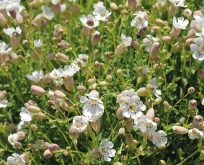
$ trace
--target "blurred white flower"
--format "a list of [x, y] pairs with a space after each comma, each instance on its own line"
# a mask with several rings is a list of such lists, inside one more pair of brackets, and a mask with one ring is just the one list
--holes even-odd
[[88, 118], [84, 116], [75, 116], [73, 119], [73, 121], [72, 126], [75, 127], [78, 132], [82, 132], [86, 131], [88, 124]]
[[80, 68], [79, 68], [77, 64], [73, 63], [70, 64], [72, 65], [65, 65], [64, 68], [62, 75], [64, 77], [69, 77], [67, 76], [71, 77], [77, 72], [78, 72]]
[[142, 116], [134, 120], [134, 128], [137, 130], [138, 129], [143, 133], [150, 135], [155, 132], [157, 128], [157, 124], [151, 120], [149, 119], [144, 115], [142, 115]]
[[132, 41], [132, 37], [128, 37], [122, 33], [121, 36], [122, 44], [124, 44], [124, 46], [129, 47], [127, 46], [131, 46]]
[[146, 107], [143, 103], [144, 102], [140, 101], [140, 97], [136, 95], [136, 92], [135, 94], [134, 89], [129, 89], [131, 90], [126, 90], [121, 93], [117, 98], [117, 103], [121, 104], [120, 105], [120, 108], [123, 110], [122, 115], [127, 118], [131, 118], [133, 119], [138, 117], [138, 115], [141, 116], [141, 111], [143, 111], [147, 108]]
[[83, 107], [83, 112], [82, 110], [83, 115], [87, 117], [88, 118], [90, 122], [95, 122], [97, 120], [103, 115], [104, 111], [104, 107], [103, 103], [99, 98], [99, 93], [95, 90], [91, 91], [88, 95], [87, 93], [85, 96], [80, 97], [80, 102], [84, 104]]
[[143, 39], [143, 45], [145, 46], [145, 50], [150, 53], [151, 53], [154, 46], [157, 45], [159, 46], [159, 39], [154, 37], [150, 35], [147, 35], [146, 38]]
[[99, 25], [99, 21], [93, 16], [91, 15], [87, 15], [89, 16], [82, 15], [80, 18], [80, 20], [83, 25], [84, 26], [91, 29], [98, 26]]
[[135, 17], [131, 22], [131, 26], [134, 27], [136, 27], [138, 31], [139, 31], [147, 27], [148, 26], [148, 22], [146, 18], [147, 17], [147, 13], [140, 11], [138, 11], [135, 15], [134, 13]]
[[190, 24], [191, 28], [194, 28], [198, 26], [203, 26], [204, 22], [204, 16], [202, 12], [200, 11], [199, 11], [195, 12], [195, 14], [193, 16], [194, 20], [191, 21], [191, 26]]
[[164, 147], [166, 145], [167, 141], [167, 135], [163, 130], [159, 130], [161, 131], [155, 132], [152, 134], [152, 143], [159, 147]]
[[21, 121], [26, 122], [28, 122], [32, 120], [32, 116], [30, 112], [29, 112], [27, 108], [23, 107], [21, 109], [20, 115]]
[[193, 55], [192, 55], [194, 59], [198, 59], [199, 61], [203, 61], [204, 59], [204, 39], [201, 37], [196, 38], [194, 39], [194, 43], [190, 45], [191, 50], [193, 53]]
[[198, 128], [192, 128], [194, 129], [190, 129], [188, 132], [188, 135], [190, 139], [194, 140], [195, 139], [204, 138], [204, 132], [197, 129]]
[[112, 149], [114, 145], [112, 142], [107, 139], [103, 139], [100, 144], [99, 148], [99, 152], [103, 155], [104, 161], [109, 161], [107, 162], [111, 161], [111, 158], [115, 156], [116, 150], [114, 149]]
[[13, 27], [9, 28], [3, 29], [4, 33], [11, 37], [13, 37], [11, 36], [18, 34], [16, 35], [20, 35], [22, 32], [22, 31], [20, 27], [13, 28], [15, 27]]
[[185, 2], [185, 0], [169, 0], [169, 2], [171, 2], [174, 6], [183, 7], [188, 7], [184, 4]]
[[162, 90], [158, 89], [158, 85], [156, 81], [156, 78], [152, 78], [149, 82], [149, 84], [150, 84], [154, 87], [153, 92], [156, 97], [160, 97], [161, 95], [161, 91]]
[[63, 77], [63, 71], [65, 71], [61, 68], [57, 68], [59, 69], [55, 69], [49, 74], [52, 79], [58, 79]]
[[204, 96], [201, 100], [201, 104], [204, 105]]
[[19, 155], [17, 153], [13, 153], [11, 157], [10, 155], [7, 159], [7, 163], [10, 165], [26, 165], [26, 163], [24, 159]]
[[46, 6], [42, 6], [41, 10], [42, 8], [42, 14], [46, 19], [51, 20], [53, 19], [54, 15], [54, 13], [50, 7]]
[[38, 48], [42, 46], [43, 44], [42, 40], [40, 39], [36, 39], [38, 40], [34, 40], [34, 46]]
[[8, 104], [8, 101], [5, 99], [1, 100], [0, 101], [0, 108], [6, 108]]
[[39, 71], [35, 71], [30, 74], [28, 74], [26, 75], [27, 79], [30, 79], [28, 80], [38, 83], [36, 82], [40, 82], [43, 77], [43, 71], [41, 70]]
[[88, 60], [88, 55], [84, 54], [79, 54], [77, 60], [76, 58], [74, 62], [78, 64], [81, 64], [82, 68], [83, 67], [87, 66]]
[[99, 3], [95, 3], [93, 6], [94, 8], [93, 15], [94, 15], [96, 19], [100, 21], [100, 20], [103, 21], [107, 21], [109, 17], [111, 14], [112, 13], [108, 11], [103, 4], [103, 2], [97, 2]]
[[179, 29], [184, 29], [182, 30], [186, 29], [186, 28], [189, 23], [189, 21], [188, 20], [184, 20], [184, 17], [177, 17], [179, 18], [174, 17], [173, 20], [173, 24], [174, 28]]
[[0, 41], [0, 54], [9, 54], [12, 50], [12, 48], [8, 48], [10, 47], [4, 42]]
[[16, 146], [15, 145], [18, 140], [18, 138], [17, 133], [13, 133], [15, 134], [10, 134], [8, 137], [8, 141], [12, 146]]
[[51, 3], [54, 5], [56, 5], [60, 3], [60, 0], [51, 0]]

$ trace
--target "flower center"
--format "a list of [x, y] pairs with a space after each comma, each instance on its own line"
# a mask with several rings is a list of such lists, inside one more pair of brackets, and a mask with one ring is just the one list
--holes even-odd
[[199, 49], [200, 53], [204, 53], [204, 45], [203, 45], [199, 47]]
[[128, 106], [129, 109], [135, 112], [136, 110], [137, 112], [138, 107], [136, 103], [130, 103]]
[[91, 99], [89, 99], [89, 104], [93, 106], [96, 106], [97, 102], [97, 100]]
[[88, 18], [87, 23], [89, 26], [93, 26], [94, 24], [94, 20], [92, 18]]

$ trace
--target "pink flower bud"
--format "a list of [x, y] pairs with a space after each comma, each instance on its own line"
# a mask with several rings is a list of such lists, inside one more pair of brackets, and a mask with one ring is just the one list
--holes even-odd
[[32, 85], [31, 87], [31, 91], [35, 94], [39, 96], [41, 96], [45, 94], [45, 90], [41, 87], [40, 86]]
[[151, 108], [147, 111], [146, 116], [147, 118], [153, 121], [155, 118], [155, 112], [153, 108]]
[[192, 110], [197, 108], [197, 101], [193, 99], [192, 101], [191, 99], [188, 105], [189, 110]]
[[29, 111], [29, 112], [33, 113], [40, 112], [40, 108], [34, 105], [28, 105], [27, 108]]
[[201, 129], [203, 125], [203, 117], [200, 115], [196, 115], [198, 116], [194, 116], [193, 120], [192, 127], [193, 128]]
[[61, 99], [67, 98], [66, 97], [66, 96], [63, 92], [59, 90], [55, 90], [54, 93], [55, 96]]
[[22, 131], [18, 131], [17, 134], [17, 140], [20, 141], [25, 139], [26, 135], [26, 133]]
[[98, 133], [100, 131], [101, 125], [101, 120], [99, 119], [94, 122], [91, 122], [91, 126], [96, 133]]
[[23, 23], [23, 18], [21, 14], [19, 13], [17, 13], [16, 15], [16, 19], [15, 17], [17, 23], [19, 24]]
[[100, 40], [100, 32], [96, 31], [97, 32], [94, 32], [91, 38], [91, 41], [93, 45], [99, 44], [98, 43]]
[[48, 145], [48, 149], [52, 152], [59, 149], [59, 146], [56, 144], [53, 143]]
[[75, 128], [77, 127], [71, 126], [69, 130], [70, 135], [74, 138], [77, 138], [78, 136], [78, 130]]
[[184, 135], [188, 133], [188, 129], [185, 128], [181, 126], [173, 126], [173, 132], [176, 134]]
[[47, 159], [51, 158], [53, 155], [53, 153], [48, 149], [44, 151], [43, 156]]
[[13, 49], [17, 49], [20, 43], [18, 37], [14, 35], [10, 38], [10, 42]]

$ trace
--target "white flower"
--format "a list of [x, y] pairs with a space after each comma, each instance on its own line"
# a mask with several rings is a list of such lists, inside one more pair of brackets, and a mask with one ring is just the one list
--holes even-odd
[[135, 18], [131, 21], [131, 25], [132, 27], [136, 27], [138, 30], [139, 31], [147, 27], [148, 26], [148, 22], [146, 18], [147, 14], [144, 12], [140, 11], [135, 14]]
[[204, 16], [202, 12], [200, 11], [198, 12], [196, 12], [193, 17], [194, 17], [194, 20], [191, 21], [191, 28], [193, 28], [197, 26], [203, 26], [204, 24]]
[[173, 20], [173, 24], [174, 28], [179, 29], [184, 29], [182, 30], [186, 29], [186, 28], [189, 23], [189, 21], [188, 20], [184, 20], [184, 17], [177, 17], [179, 18], [174, 17]]
[[12, 50], [12, 49], [8, 47], [8, 45], [4, 42], [0, 42], [0, 54], [9, 54]]
[[204, 96], [201, 100], [201, 104], [204, 105]]
[[123, 42], [124, 46], [128, 47], [129, 46], [131, 45], [132, 41], [132, 37], [128, 37], [122, 33], [121, 36], [122, 44]]
[[157, 124], [151, 120], [149, 119], [144, 115], [142, 115], [142, 116], [136, 119], [134, 119], [134, 128], [137, 130], [138, 129], [143, 133], [150, 135], [155, 132], [157, 128]]
[[62, 75], [64, 77], [69, 77], [67, 76], [71, 77], [77, 72], [78, 72], [80, 68], [74, 63], [71, 63], [71, 65], [65, 65], [64, 68]]
[[99, 25], [99, 21], [93, 16], [91, 15], [87, 15], [89, 16], [82, 15], [80, 18], [80, 20], [83, 25], [84, 26], [91, 29], [98, 26]]
[[162, 90], [158, 89], [158, 85], [156, 81], [156, 78], [152, 78], [149, 82], [149, 84], [150, 84], [154, 87], [153, 92], [156, 97], [160, 97], [161, 95], [161, 91]]
[[84, 104], [83, 107], [83, 112], [82, 110], [83, 115], [87, 117], [88, 118], [90, 122], [95, 122], [97, 120], [103, 115], [104, 111], [104, 107], [103, 103], [99, 98], [99, 93], [95, 90], [91, 91], [88, 95], [87, 93], [86, 96], [84, 96], [80, 97], [80, 102]]
[[146, 38], [143, 39], [143, 45], [145, 46], [145, 50], [150, 53], [151, 53], [154, 45], [159, 45], [159, 39], [154, 37], [150, 35], [147, 35]]
[[167, 135], [163, 130], [159, 130], [161, 131], [155, 132], [152, 134], [152, 143], [159, 147], [162, 147], [166, 145], [167, 141]]
[[15, 27], [17, 28], [12, 27], [10, 28], [3, 29], [4, 33], [11, 37], [14, 35], [16, 35], [16, 34], [20, 35], [22, 31], [20, 27]]
[[51, 0], [51, 3], [54, 5], [60, 4], [60, 0]]
[[194, 43], [190, 45], [191, 50], [193, 53], [193, 55], [192, 55], [194, 59], [198, 59], [199, 61], [203, 61], [204, 59], [204, 39], [201, 37], [196, 38], [194, 39]]
[[54, 13], [50, 7], [46, 6], [42, 6], [41, 10], [42, 8], [42, 14], [46, 19], [51, 20], [53, 19], [54, 15]]
[[79, 54], [77, 60], [76, 58], [75, 63], [80, 64], [81, 64], [82, 68], [83, 67], [87, 66], [88, 60], [88, 55], [84, 54]]
[[112, 149], [114, 145], [112, 142], [107, 139], [103, 139], [100, 144], [99, 148], [99, 152], [103, 155], [104, 161], [111, 161], [111, 157], [114, 157], [116, 152], [116, 150], [114, 149]]
[[8, 137], [8, 141], [12, 146], [16, 146], [15, 145], [18, 140], [18, 138], [17, 133], [13, 133], [15, 134], [10, 134]]
[[49, 74], [52, 79], [58, 79], [63, 77], [63, 69], [61, 68], [57, 68], [59, 69], [55, 69]]
[[138, 117], [138, 115], [141, 116], [141, 111], [143, 111], [147, 108], [146, 107], [143, 103], [144, 102], [140, 101], [140, 97], [138, 97], [134, 91], [134, 89], [129, 89], [131, 90], [126, 90], [121, 93], [117, 98], [117, 103], [121, 104], [120, 105], [120, 108], [123, 110], [122, 115], [127, 118], [131, 118], [133, 119]]
[[25, 165], [26, 163], [24, 159], [19, 155], [17, 153], [13, 153], [11, 157], [10, 155], [7, 159], [7, 163], [10, 165]]
[[83, 116], [75, 116], [73, 119], [73, 121], [72, 126], [76, 128], [78, 132], [82, 132], [86, 131], [88, 124], [88, 118]]
[[34, 46], [38, 48], [42, 46], [43, 44], [42, 40], [40, 39], [36, 39], [38, 40], [34, 40]]
[[194, 140], [195, 139], [204, 138], [204, 132], [197, 129], [198, 128], [192, 128], [194, 129], [190, 129], [188, 132], [188, 135], [190, 139]]
[[28, 122], [32, 120], [32, 116], [30, 112], [29, 112], [27, 108], [23, 107], [22, 106], [20, 114], [21, 120], [21, 121], [26, 122]]
[[94, 9], [93, 14], [94, 15], [96, 19], [100, 21], [100, 20], [103, 21], [107, 21], [109, 17], [111, 14], [111, 12], [110, 12], [104, 7], [103, 2], [99, 2], [93, 5]]
[[186, 7], [186, 5], [184, 5], [185, 1], [186, 0], [169, 0], [169, 2], [170, 2], [175, 6], [182, 7]]
[[1, 100], [0, 101], [0, 108], [6, 108], [8, 104], [8, 101], [5, 99]]
[[43, 71], [41, 70], [39, 71], [35, 71], [30, 74], [28, 74], [26, 75], [27, 79], [30, 79], [28, 80], [38, 83], [36, 82], [40, 82], [43, 77]]

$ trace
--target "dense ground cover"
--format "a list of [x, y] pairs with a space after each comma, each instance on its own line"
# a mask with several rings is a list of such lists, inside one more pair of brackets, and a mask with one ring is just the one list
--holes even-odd
[[203, 145], [204, 133], [203, 117], [204, 113], [204, 25], [204, 1], [166, 0], [119, 0], [115, 1], [75, 0], [30, 0], [26, 1], [10, 0], [0, 0], [0, 7], [0, 159], [0, 164], [22, 165], [27, 164], [35, 165], [46, 164], [54, 165], [61, 164], [112, 164], [116, 165], [137, 164], [192, 164], [201, 164], [204, 160], [204, 149]]

